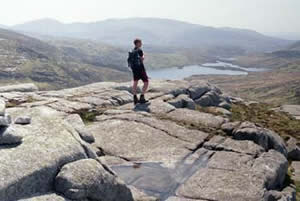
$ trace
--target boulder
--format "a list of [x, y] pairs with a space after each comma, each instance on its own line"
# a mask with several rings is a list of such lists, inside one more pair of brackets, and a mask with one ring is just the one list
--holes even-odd
[[270, 150], [270, 151], [264, 153], [259, 157], [257, 158], [252, 166], [252, 169], [258, 177], [262, 177], [265, 182], [265, 185], [267, 189], [281, 189], [283, 185], [286, 175], [288, 168], [288, 162], [286, 158], [280, 153], [274, 150]]
[[191, 98], [187, 97], [189, 96], [185, 94], [181, 94], [183, 95], [180, 95], [173, 99], [168, 101], [168, 103], [172, 105], [177, 108], [186, 108], [194, 110], [196, 107], [195, 103], [194, 102]]
[[91, 159], [84, 159], [86, 160], [81, 160], [71, 163], [65, 165], [61, 170], [55, 179], [55, 188], [57, 192], [61, 193], [67, 197], [67, 198], [76, 200], [87, 199], [102, 201], [102, 200], [109, 201], [119, 201], [121, 197], [123, 201], [133, 201], [133, 197], [131, 192], [129, 188], [121, 181], [116, 177], [107, 172], [100, 163], [95, 160]]
[[77, 139], [74, 137], [77, 133], [70, 129], [63, 120], [61, 113], [47, 107], [37, 107], [33, 108], [11, 108], [7, 109], [7, 113], [11, 115], [14, 119], [19, 116], [29, 115], [34, 117], [34, 121], [28, 126], [14, 125], [14, 127], [18, 128], [19, 134], [25, 135], [21, 144], [17, 146], [0, 146], [0, 161], [2, 161], [0, 167], [0, 176], [1, 180], [0, 185], [0, 201], [6, 201], [17, 200], [22, 198], [31, 197], [37, 194], [44, 194], [50, 192], [53, 188], [53, 181], [59, 170], [63, 165], [77, 160], [87, 158], [85, 150]]
[[29, 84], [24, 84], [12, 85], [4, 86], [0, 87], [0, 93], [9, 92], [33, 92], [38, 91], [38, 87], [32, 83], [27, 83]]
[[213, 90], [214, 91], [220, 92], [220, 90], [214, 86], [205, 81], [193, 81], [190, 83], [190, 87], [188, 88], [188, 92], [191, 99], [195, 100], [201, 98], [202, 96], [208, 92]]
[[195, 103], [201, 106], [202, 107], [208, 107], [212, 106], [219, 107], [229, 110], [231, 109], [231, 105], [230, 98], [227, 97], [223, 95], [222, 94], [219, 90], [211, 90], [206, 93], [199, 98], [195, 100]]
[[300, 161], [300, 143], [298, 143], [296, 139], [292, 137], [289, 137], [291, 138], [287, 141], [287, 145], [288, 157], [290, 160], [299, 161]]
[[203, 107], [216, 106], [218, 106], [220, 102], [220, 97], [218, 93], [214, 91], [210, 91], [206, 93], [206, 94], [195, 100], [195, 103]]
[[31, 117], [27, 116], [19, 116], [21, 117], [17, 117], [14, 123], [16, 124], [25, 125], [32, 123], [31, 122]]
[[242, 122], [233, 132], [233, 138], [237, 140], [248, 140], [252, 141], [261, 146], [266, 150], [274, 149], [282, 154], [287, 157], [287, 149], [283, 140], [278, 134], [268, 129], [263, 128], [249, 122]]
[[21, 131], [14, 128], [16, 127], [10, 126], [10, 127], [6, 127], [0, 128], [0, 145], [17, 145], [21, 143], [22, 143], [23, 136], [19, 133], [17, 133]]

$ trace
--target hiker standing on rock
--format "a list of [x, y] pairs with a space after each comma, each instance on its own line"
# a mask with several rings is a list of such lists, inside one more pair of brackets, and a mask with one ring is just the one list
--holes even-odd
[[[128, 64], [131, 69], [132, 69], [133, 77], [133, 88], [132, 92], [134, 96], [134, 103], [135, 105], [139, 103], [143, 104], [148, 102], [149, 101], [145, 99], [145, 94], [148, 88], [149, 84], [149, 82], [147, 74], [144, 65], [144, 54], [142, 48], [141, 50], [142, 44], [142, 40], [140, 39], [135, 39], [134, 42], [134, 48], [130, 53], [129, 51]], [[142, 89], [142, 93], [140, 97], [140, 99], [138, 99], [137, 94], [137, 89], [139, 80], [143, 80], [144, 85]]]

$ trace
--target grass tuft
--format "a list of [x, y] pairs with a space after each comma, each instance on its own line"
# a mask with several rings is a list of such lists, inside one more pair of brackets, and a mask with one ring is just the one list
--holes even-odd
[[258, 104], [252, 104], [248, 106], [243, 104], [234, 104], [232, 107], [232, 121], [249, 121], [260, 125], [264, 127], [274, 131], [280, 135], [283, 139], [288, 140], [290, 135], [300, 141], [300, 121], [295, 119], [290, 115], [286, 113], [273, 111], [274, 105], [267, 104], [263, 103]]

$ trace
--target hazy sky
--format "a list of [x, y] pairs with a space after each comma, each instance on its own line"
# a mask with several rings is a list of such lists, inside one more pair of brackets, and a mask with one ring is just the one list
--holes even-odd
[[10, 25], [43, 18], [53, 18], [66, 23], [75, 22], [88, 22], [102, 20], [109, 18], [146, 17], [156, 17], [176, 19], [204, 25], [215, 26], [227, 26], [254, 29], [261, 32], [300, 32], [300, 0], [0, 0], [1, 4], [0, 20], [0, 24]]

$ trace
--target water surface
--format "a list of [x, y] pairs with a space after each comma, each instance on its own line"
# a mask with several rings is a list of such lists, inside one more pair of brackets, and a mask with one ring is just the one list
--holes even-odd
[[125, 165], [113, 166], [111, 167], [117, 174], [127, 185], [131, 185], [151, 196], [159, 198], [163, 201], [170, 197], [175, 196], [175, 193], [178, 188], [197, 171], [206, 166], [212, 153], [204, 152], [196, 158], [191, 162], [191, 156], [193, 156], [193, 153], [189, 154], [181, 161], [177, 163], [176, 167], [172, 168], [168, 168], [163, 165], [163, 163], [155, 162], [151, 162], [139, 163], [131, 165]]
[[189, 77], [193, 75], [247, 75], [249, 71], [250, 72], [254, 72], [265, 71], [265, 69], [257, 68], [248, 68], [242, 67], [230, 63], [222, 62], [219, 61], [215, 63], [208, 63], [201, 65], [197, 65], [185, 66], [181, 68], [175, 67], [165, 68], [152, 70], [148, 70], [148, 74], [150, 78], [155, 79], [181, 80], [185, 78]]

